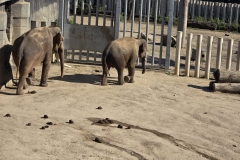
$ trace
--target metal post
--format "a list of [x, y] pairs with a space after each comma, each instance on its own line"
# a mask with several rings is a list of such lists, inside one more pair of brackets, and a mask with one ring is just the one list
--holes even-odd
[[157, 19], [157, 14], [158, 8], [157, 10], [158, 5], [158, 1], [155, 1], [155, 6], [154, 4], [155, 8], [154, 21], [154, 29], [153, 33], [154, 31], [153, 36], [153, 40], [152, 55], [152, 64], [151, 62], [152, 66], [154, 66], [154, 61], [155, 47], [156, 38], [154, 37], [156, 37], [156, 33]]
[[131, 28], [131, 37], [133, 37], [134, 28], [134, 24], [135, 10], [135, 0], [132, 0], [133, 4], [132, 5], [132, 15]]
[[116, 0], [115, 3], [116, 3], [115, 6], [116, 6], [115, 9], [116, 7], [115, 12], [116, 13], [115, 16], [114, 26], [115, 28], [115, 39], [118, 39], [119, 37], [120, 22], [120, 18], [121, 6], [121, 0]]
[[172, 33], [173, 17], [173, 13], [174, 5], [173, 1], [170, 0], [169, 3], [169, 14], [168, 19], [169, 17], [168, 22], [168, 28], [167, 43], [166, 56], [165, 69], [167, 72], [170, 68], [170, 51], [171, 45]]
[[123, 33], [123, 37], [126, 37], [126, 29], [127, 15], [127, 6], [128, 0], [125, 0], [124, 7], [124, 26]]
[[161, 12], [162, 19], [161, 30], [161, 38], [160, 49], [159, 62], [159, 66], [163, 65], [161, 63], [162, 59], [163, 45], [164, 30], [164, 21], [166, 9], [165, 7], [166, 5], [166, 0], [161, 0], [162, 5], [160, 6], [162, 7]]

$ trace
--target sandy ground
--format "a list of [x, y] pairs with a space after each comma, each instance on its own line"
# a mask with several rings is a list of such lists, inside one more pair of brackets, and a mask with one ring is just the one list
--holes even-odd
[[[124, 159], [174, 160], [178, 159], [189, 160], [207, 159], [238, 160], [240, 156], [240, 112], [239, 108], [240, 100], [239, 95], [225, 94], [217, 92], [213, 93], [208, 88], [209, 80], [170, 75], [158, 70], [147, 70], [145, 74], [141, 74], [141, 69], [136, 70], [135, 83], [131, 84], [127, 83], [122, 86], [116, 85], [117, 79], [117, 73], [115, 69], [111, 69], [108, 81], [109, 85], [104, 87], [100, 85], [102, 70], [100, 66], [67, 63], [72, 68], [65, 68], [65, 75], [63, 79], [60, 78], [60, 65], [52, 64], [49, 75], [49, 86], [45, 88], [38, 86], [41, 72], [41, 66], [37, 67], [36, 78], [25, 92], [36, 90], [36, 94], [25, 94], [17, 97], [15, 87], [9, 88], [1, 88], [0, 93], [0, 160], [33, 159], [56, 159], [60, 160], [73, 159], [90, 159], [94, 160], [103, 159]], [[46, 126], [48, 121], [54, 123], [43, 130], [41, 126]], [[208, 35], [210, 31], [199, 30], [198, 33], [204, 33]], [[45, 115], [49, 115], [47, 119], [41, 118]], [[217, 35], [226, 33], [213, 32]], [[4, 117], [9, 113], [12, 117]], [[100, 105], [103, 109], [97, 109]], [[67, 122], [73, 120], [73, 124]], [[32, 125], [27, 126], [28, 122]]]

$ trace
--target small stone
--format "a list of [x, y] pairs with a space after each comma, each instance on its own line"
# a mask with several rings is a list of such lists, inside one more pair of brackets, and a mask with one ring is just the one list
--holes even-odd
[[26, 126], [31, 126], [31, 123], [27, 123]]
[[73, 124], [74, 123], [73, 120], [69, 120], [69, 124]]
[[30, 94], [33, 94], [38, 93], [34, 90], [33, 91], [29, 91], [26, 93]]
[[207, 114], [207, 112], [204, 112], [204, 114]]
[[236, 145], [233, 145], [233, 147], [236, 147]]
[[42, 117], [47, 119], [48, 117], [48, 115], [45, 115]]
[[96, 72], [100, 72], [100, 71], [96, 69], [97, 70], [93, 70]]
[[45, 128], [49, 128], [50, 127], [46, 125]]
[[225, 34], [225, 36], [229, 36], [229, 34]]
[[5, 117], [11, 117], [11, 115], [10, 114], [6, 114]]
[[44, 130], [45, 128], [43, 125], [40, 129]]
[[48, 122], [45, 124], [52, 125], [54, 124], [52, 122]]
[[98, 120], [100, 121], [96, 122], [102, 124], [103, 123], [102, 120]]
[[96, 108], [99, 109], [99, 110], [103, 108], [100, 106]]
[[95, 140], [94, 141], [98, 143], [102, 143], [99, 138], [95, 138]]
[[121, 128], [122, 130], [123, 126], [119, 124], [118, 127], [119, 128]]

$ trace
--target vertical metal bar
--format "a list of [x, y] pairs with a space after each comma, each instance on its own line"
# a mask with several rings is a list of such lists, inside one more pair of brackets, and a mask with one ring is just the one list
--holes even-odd
[[190, 68], [190, 63], [192, 48], [192, 40], [193, 34], [191, 33], [189, 33], [187, 38], [187, 42], [186, 57], [185, 72], [185, 76], [189, 76]]
[[240, 41], [238, 41], [238, 50], [237, 57], [236, 70], [239, 71], [240, 71]]
[[62, 1], [59, 1], [59, 10], [58, 25], [61, 30], [63, 34], [64, 32], [64, 0], [60, 0]]
[[83, 25], [84, 21], [84, 0], [82, 0], [81, 7], [81, 25]]
[[163, 45], [164, 31], [164, 21], [166, 9], [165, 7], [167, 4], [166, 5], [166, 0], [162, 0], [162, 4], [161, 7], [162, 5], [161, 14], [162, 19], [161, 30], [161, 38], [160, 47], [159, 62], [159, 66], [163, 65], [161, 64], [162, 60]]
[[[141, 32], [142, 18], [142, 12], [143, 0], [140, 0], [140, 8], [139, 21], [138, 34], [138, 38], [141, 38]], [[139, 57], [137, 60], [137, 64], [139, 64]]]
[[210, 19], [213, 19], [213, 15], [214, 7], [214, 3], [212, 2], [210, 2], [210, 6], [211, 4], [210, 9]]
[[239, 4], [236, 4], [236, 8], [235, 21], [236, 23], [240, 22], [238, 21], [239, 15]]
[[232, 23], [232, 16], [233, 8], [233, 4], [230, 4], [229, 18], [229, 25], [233, 24]]
[[191, 15], [192, 21], [194, 19], [195, 15], [195, 0], [192, 0], [192, 13], [191, 11], [192, 17]]
[[198, 35], [197, 37], [197, 41], [196, 54], [195, 68], [194, 77], [195, 77], [199, 78], [200, 68], [201, 54], [202, 40], [203, 35], [202, 37], [202, 35]]
[[98, 26], [99, 16], [99, 8], [100, 0], [97, 0], [96, 9], [96, 26]]
[[202, 16], [201, 15], [201, 6], [202, 2], [200, 1], [198, 1], [198, 17]]
[[154, 29], [153, 33], [154, 31], [153, 36], [153, 40], [152, 55], [152, 63], [151, 63], [153, 67], [154, 65], [154, 61], [155, 47], [156, 37], [156, 33], [157, 19], [157, 14], [158, 8], [157, 10], [158, 4], [158, 0], [155, 1], [155, 6], [154, 4], [155, 8], [154, 19]]
[[123, 36], [124, 38], [126, 35], [126, 29], [127, 15], [127, 6], [128, 0], [125, 0], [124, 7], [124, 23]]
[[225, 3], [223, 3], [223, 10], [222, 8], [223, 12], [222, 21], [225, 22], [226, 22], [226, 8], [227, 4]]
[[234, 40], [233, 39], [229, 39], [228, 44], [227, 58], [226, 67], [227, 70], [231, 70], [231, 66], [232, 56], [232, 52], [233, 44]]
[[[77, 4], [76, 6], [77, 0], [74, 0], [74, 9], [73, 7], [74, 11], [73, 13], [74, 15], [74, 24], [76, 24], [76, 10]], [[74, 50], [72, 50], [72, 61], [74, 61], [74, 57], [75, 55]]]
[[[88, 12], [89, 10], [88, 17], [88, 24], [90, 27], [91, 23], [91, 12], [92, 4], [92, 0], [89, 0], [89, 6], [88, 10], [89, 8]], [[89, 61], [89, 51], [87, 51], [87, 55], [86, 60]]]
[[116, 6], [115, 9], [115, 14], [116, 12], [115, 17], [114, 25], [115, 31], [115, 39], [118, 39], [119, 37], [120, 23], [120, 19], [121, 5], [121, 0], [116, 0], [115, 3], [116, 3], [115, 6]]
[[[69, 7], [69, 0], [64, 0], [64, 7], [65, 5], [64, 10], [64, 19], [63, 24], [68, 22], [68, 17], [69, 9], [68, 5]], [[68, 50], [64, 49], [64, 58], [67, 59], [67, 51]]]
[[178, 31], [177, 34], [177, 39], [176, 48], [175, 63], [175, 75], [179, 76], [180, 65], [180, 61], [181, 49], [181, 45], [182, 41], [181, 43], [182, 39], [182, 31]]
[[[114, 22], [114, 18], [113, 18], [115, 14], [115, 2], [114, 1], [110, 1], [112, 2], [112, 5], [111, 9], [112, 7], [111, 16], [111, 27], [113, 27]], [[121, 14], [121, 9], [119, 14], [120, 16]]]
[[217, 3], [217, 11], [216, 18], [219, 18], [220, 10], [220, 3]]
[[216, 69], [220, 69], [221, 65], [221, 58], [222, 50], [223, 38], [218, 38], [218, 45], [217, 43], [218, 47], [217, 45], [217, 50], [216, 65]]
[[208, 36], [207, 49], [206, 56], [205, 71], [205, 78], [209, 79], [210, 70], [211, 60], [211, 54], [212, 48], [213, 36]]
[[167, 41], [166, 56], [165, 69], [167, 72], [170, 68], [170, 52], [171, 44], [172, 34], [173, 18], [173, 13], [174, 5], [173, 1], [170, 0], [169, 3], [169, 9], [168, 24], [168, 28]]
[[[147, 5], [147, 17], [146, 30], [146, 42], [148, 47], [148, 41], [149, 29], [148, 31], [149, 26], [150, 14], [150, 8], [151, 2], [152, 1], [148, 0]], [[146, 54], [146, 64], [147, 62], [147, 52]]]
[[106, 26], [106, 0], [103, 0], [103, 4], [104, 12], [103, 22], [103, 26]]
[[135, 12], [135, 0], [132, 0], [132, 4], [133, 2], [132, 7], [132, 15], [131, 28], [131, 37], [133, 37], [134, 28], [134, 24]]
[[204, 4], [205, 2], [204, 9], [204, 19], [207, 20], [207, 17], [208, 5], [209, 2], [205, 1]]

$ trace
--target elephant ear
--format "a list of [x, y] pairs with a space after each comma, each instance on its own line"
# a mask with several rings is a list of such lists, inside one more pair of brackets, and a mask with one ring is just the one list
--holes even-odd
[[53, 27], [51, 28], [50, 28], [53, 38], [53, 49], [56, 53], [58, 51], [58, 47], [59, 49], [62, 45], [64, 38], [61, 33], [61, 29], [58, 27]]
[[144, 57], [146, 56], [147, 46], [146, 41], [143, 39], [139, 39], [139, 57], [143, 58]]

